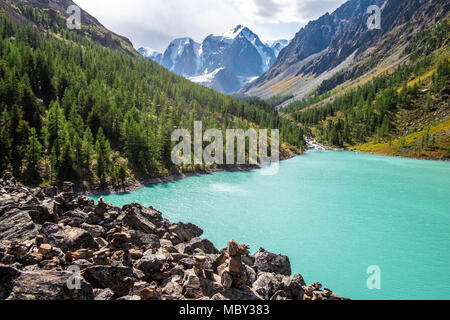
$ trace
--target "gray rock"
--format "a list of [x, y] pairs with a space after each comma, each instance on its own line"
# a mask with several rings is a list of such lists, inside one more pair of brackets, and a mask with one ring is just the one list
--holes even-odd
[[194, 259], [191, 258], [191, 257], [187, 257], [182, 259], [177, 262], [184, 267], [186, 269], [192, 269], [195, 263]]
[[52, 198], [56, 196], [57, 192], [57, 188], [55, 187], [47, 187], [49, 188], [44, 188], [43, 191], [45, 195]]
[[192, 255], [193, 254], [195, 249], [200, 249], [204, 252], [202, 253], [211, 254], [218, 254], [219, 250], [212, 244], [212, 242], [207, 239], [198, 238], [194, 238], [189, 241], [190, 242], [178, 244], [176, 247], [179, 252], [183, 254], [188, 254]]
[[169, 227], [169, 232], [177, 234], [178, 238], [183, 242], [187, 242], [193, 239], [194, 238], [199, 237], [203, 234], [203, 230], [195, 225], [190, 223], [184, 223], [181, 222], [174, 224]]
[[70, 279], [74, 276], [71, 272], [57, 271], [40, 271], [23, 272], [12, 282], [13, 288], [7, 300], [92, 300], [94, 297], [91, 285], [89, 284], [80, 277], [80, 289], [70, 290], [67, 284], [70, 283]]
[[248, 287], [241, 288], [243, 289], [232, 288], [228, 290], [224, 293], [224, 295], [227, 299], [235, 301], [240, 300], [250, 301], [254, 301], [261, 300], [261, 298], [253, 289]]
[[85, 230], [91, 234], [93, 238], [98, 237], [104, 237], [102, 236], [106, 233], [106, 229], [104, 227], [97, 225], [92, 225], [85, 223], [84, 222], [81, 226], [81, 228]]
[[135, 282], [130, 292], [130, 295], [140, 296], [139, 295], [142, 290], [151, 286], [151, 284], [147, 282], [143, 281], [138, 281], [140, 282]]
[[104, 301], [113, 299], [114, 293], [111, 289], [107, 288], [108, 289], [94, 289], [93, 291], [95, 300], [99, 300]]
[[155, 234], [148, 234], [141, 231], [133, 230], [129, 230], [128, 233], [130, 235], [132, 244], [138, 247], [147, 247], [159, 248], [160, 246], [160, 241], [159, 237]]
[[249, 266], [245, 264], [244, 265], [247, 276], [247, 280], [246, 284], [250, 287], [252, 287], [254, 282], [256, 281], [256, 273], [254, 269]]
[[147, 250], [149, 251], [145, 252], [143, 258], [142, 258], [137, 262], [136, 267], [138, 269], [142, 271], [148, 276], [152, 275], [151, 274], [159, 272], [166, 261], [166, 255], [160, 252], [154, 253], [153, 255], [152, 250]]
[[63, 227], [59, 225], [51, 223], [45, 223], [40, 231], [40, 232], [44, 237], [46, 242], [65, 251], [75, 251], [79, 249], [98, 249], [98, 245], [90, 233], [85, 230], [78, 228], [67, 227]]
[[182, 279], [181, 277], [176, 275], [171, 277], [162, 283], [164, 284], [161, 285], [162, 291], [162, 295], [164, 299], [169, 300], [178, 300], [182, 298], [182, 292], [183, 288], [181, 284], [182, 283]]
[[304, 293], [302, 287], [307, 285], [306, 284], [303, 278], [300, 274], [296, 274], [291, 278], [286, 277], [283, 281], [284, 285], [288, 288], [293, 299], [297, 300], [301, 300], [303, 299], [303, 295]]
[[122, 219], [125, 224], [134, 229], [146, 232], [151, 234], [156, 232], [157, 227], [155, 223], [159, 219], [161, 219], [160, 214], [153, 210], [145, 208], [138, 204], [134, 204], [126, 206], [122, 209], [124, 214]]
[[98, 266], [89, 267], [82, 271], [82, 275], [84, 279], [88, 282], [95, 288], [99, 288], [104, 289], [108, 288], [112, 290], [116, 296], [120, 297], [128, 295], [136, 280], [136, 276], [134, 273], [132, 268], [126, 267]]
[[261, 248], [258, 252], [253, 255], [255, 259], [254, 267], [258, 274], [264, 272], [271, 272], [283, 275], [290, 276], [292, 272], [291, 271], [291, 267], [290, 262], [288, 257], [283, 255], [277, 255], [269, 252]]
[[258, 295], [264, 300], [269, 300], [277, 291], [286, 289], [282, 281], [281, 276], [280, 276], [273, 273], [263, 272], [258, 274], [258, 279], [253, 283], [253, 288]]
[[10, 241], [15, 241], [22, 242], [28, 240], [33, 240], [38, 234], [39, 225], [35, 224], [28, 213], [17, 209], [12, 210], [4, 213], [0, 218], [0, 242], [7, 240]]
[[50, 212], [48, 208], [44, 206], [40, 205], [26, 205], [21, 207], [21, 209], [29, 214], [34, 223], [42, 225], [46, 222], [53, 222], [53, 223], [57, 222], [57, 218], [55, 214], [52, 212]]

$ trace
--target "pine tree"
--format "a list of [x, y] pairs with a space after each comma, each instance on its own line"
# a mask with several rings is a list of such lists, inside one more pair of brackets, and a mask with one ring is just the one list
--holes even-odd
[[106, 183], [107, 173], [109, 168], [110, 162], [110, 156], [111, 150], [110, 145], [105, 136], [101, 127], [100, 126], [96, 139], [96, 152], [97, 164], [96, 173], [102, 184]]
[[35, 167], [42, 158], [42, 146], [38, 139], [35, 128], [31, 128], [31, 130], [29, 138], [29, 142], [27, 148], [27, 156], [28, 166], [33, 167]]
[[2, 171], [8, 168], [11, 160], [11, 151], [12, 139], [10, 135], [8, 125], [10, 121], [8, 113], [5, 109], [0, 116], [0, 170]]

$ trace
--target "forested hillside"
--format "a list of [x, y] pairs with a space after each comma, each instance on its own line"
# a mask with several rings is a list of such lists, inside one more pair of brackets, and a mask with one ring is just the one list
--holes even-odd
[[[170, 157], [173, 144], [169, 139], [174, 128], [192, 129], [194, 121], [203, 121], [204, 127], [221, 129], [234, 128], [280, 128], [283, 147], [299, 151], [304, 145], [302, 130], [281, 118], [273, 108], [263, 102], [251, 101], [242, 102], [192, 83], [171, 73], [147, 59], [131, 55], [123, 51], [107, 48], [88, 37], [83, 31], [71, 31], [65, 28], [65, 20], [55, 15], [53, 11], [25, 6], [20, 13], [32, 18], [35, 24], [17, 23], [3, 10], [0, 15], [0, 170], [12, 169], [15, 177], [29, 184], [58, 184], [66, 180], [84, 182], [88, 187], [122, 183], [130, 177], [147, 178], [178, 172], [179, 168], [173, 168]], [[188, 171], [205, 169], [201, 167], [188, 167], [182, 169]]]
[[370, 82], [357, 84], [353, 88], [345, 90], [329, 90], [311, 99], [293, 103], [282, 111], [298, 122], [309, 128], [318, 140], [332, 146], [386, 154], [425, 158], [441, 159], [450, 158], [450, 112], [448, 103], [450, 91], [450, 54], [449, 41], [450, 27], [446, 19], [440, 23], [419, 33], [411, 39], [403, 52], [407, 62], [391, 71], [375, 77]]

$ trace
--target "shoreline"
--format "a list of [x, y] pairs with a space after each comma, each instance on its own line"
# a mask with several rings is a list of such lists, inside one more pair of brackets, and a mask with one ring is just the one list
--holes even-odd
[[426, 161], [445, 162], [450, 162], [450, 159], [439, 159], [433, 158], [415, 157], [411, 157], [399, 155], [389, 154], [378, 153], [374, 152], [362, 151], [354, 149], [345, 149], [341, 151], [347, 151], [356, 153], [361, 154], [367, 154], [386, 157], [391, 157], [400, 159], [404, 159], [417, 160]]
[[[194, 172], [189, 172], [178, 174], [173, 174], [166, 176], [152, 178], [139, 180], [129, 183], [122, 187], [116, 188], [96, 190], [89, 189], [77, 191], [77, 195], [92, 196], [99, 196], [117, 194], [126, 194], [151, 185], [173, 182], [182, 180], [187, 178], [205, 175], [208, 175], [220, 172], [239, 172], [257, 170], [262, 169], [262, 165], [241, 165], [228, 168], [213, 168], [202, 171]], [[279, 161], [285, 161], [304, 154], [307, 150], [300, 154], [292, 153], [285, 157], [281, 157]]]
[[137, 180], [131, 183], [127, 184], [123, 187], [110, 189], [96, 190], [88, 190], [76, 192], [80, 195], [91, 196], [98, 196], [116, 194], [124, 194], [129, 193], [148, 186], [153, 185], [173, 182], [182, 180], [187, 178], [205, 175], [208, 175], [220, 172], [236, 172], [249, 171], [254, 170], [261, 169], [261, 166], [240, 166], [232, 168], [228, 169], [220, 168], [209, 169], [204, 171], [194, 172], [189, 172], [178, 174], [173, 174], [166, 176], [159, 177], [140, 180]]
[[[256, 170], [260, 170], [263, 166], [255, 165], [254, 166], [244, 165], [235, 167], [229, 168], [214, 168], [203, 171], [193, 172], [189, 172], [178, 174], [171, 174], [171, 175], [139, 180], [133, 182], [125, 185], [124, 187], [98, 190], [84, 190], [76, 192], [80, 195], [89, 196], [100, 196], [116, 194], [127, 194], [148, 186], [179, 181], [187, 178], [205, 175], [209, 175], [220, 172], [239, 172]], [[377, 156], [398, 158], [399, 159], [404, 159], [441, 162], [450, 162], [450, 160], [444, 159], [421, 158], [415, 157], [409, 157], [398, 155], [391, 155], [371, 152], [367, 152], [348, 148], [341, 149], [333, 148], [324, 145], [326, 150], [313, 148], [306, 149], [303, 154], [296, 154], [280, 159], [280, 162], [292, 159], [298, 156], [304, 155], [307, 151], [321, 151], [350, 152], [361, 154], [368, 154]]]

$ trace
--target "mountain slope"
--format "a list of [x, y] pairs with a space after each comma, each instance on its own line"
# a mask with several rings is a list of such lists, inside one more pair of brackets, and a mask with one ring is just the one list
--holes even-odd
[[[446, 1], [418, 0], [350, 0], [331, 14], [327, 14], [315, 21], [310, 22], [306, 27], [299, 31], [289, 45], [282, 51], [273, 67], [265, 74], [257, 80], [242, 89], [242, 93], [266, 98], [276, 95], [294, 94], [294, 100], [298, 100], [314, 95], [318, 86], [325, 81], [333, 80], [326, 89], [330, 89], [349, 80], [354, 80], [361, 76], [377, 73], [384, 68], [393, 66], [403, 63], [399, 54], [412, 36], [445, 16], [449, 9], [450, 4]], [[381, 30], [368, 30], [367, 21], [369, 17], [367, 10], [370, 5], [378, 5], [381, 9]], [[380, 69], [380, 62], [391, 60]], [[340, 78], [336, 79], [338, 73]]]
[[219, 36], [210, 35], [200, 44], [189, 38], [183, 38], [172, 41], [166, 50], [161, 56], [157, 53], [141, 48], [140, 53], [170, 70], [195, 82], [225, 93], [233, 93], [237, 91], [245, 84], [252, 81], [265, 72], [272, 66], [281, 50], [288, 44], [287, 40], [272, 41], [265, 44], [261, 42], [258, 36], [246, 27], [240, 25]]
[[212, 128], [223, 130], [230, 128], [280, 128], [282, 152], [286, 156], [290, 149], [299, 151], [304, 142], [302, 130], [284, 120], [266, 103], [255, 101], [243, 102], [193, 83], [144, 58], [121, 47], [111, 48], [103, 46], [98, 38], [92, 36], [91, 30], [71, 31], [66, 28], [65, 21], [51, 9], [46, 7], [16, 6], [2, 0], [3, 5], [0, 9], [0, 171], [7, 169], [12, 170], [16, 178], [29, 184], [43, 185], [60, 184], [65, 181], [75, 181], [88, 187], [119, 185], [132, 178], [147, 178], [183, 172], [206, 170], [205, 166], [188, 165], [181, 168], [174, 166], [171, 160], [172, 143], [171, 136], [174, 129], [181, 128], [192, 130], [194, 121], [203, 121], [205, 129]]
[[[51, 16], [51, 21], [60, 27], [66, 26], [66, 18], [70, 16], [67, 12], [68, 7], [76, 4], [70, 0], [0, 0], [0, 8], [6, 11], [14, 22], [21, 23], [31, 23], [37, 26], [42, 31], [54, 28], [39, 16], [37, 9], [47, 12]], [[82, 29], [77, 32], [88, 37], [106, 47], [113, 49], [119, 50], [132, 55], [137, 55], [129, 39], [118, 35], [105, 28], [98, 20], [85, 11], [81, 9], [81, 25]], [[34, 8], [34, 10], [29, 8]]]
[[[331, 146], [381, 154], [428, 159], [450, 160], [450, 36], [449, 13], [446, 18], [418, 33], [410, 39], [398, 56], [403, 63], [397, 67], [390, 66], [384, 71], [335, 86], [333, 82], [339, 82], [342, 74], [325, 85], [321, 85], [319, 89], [324, 90], [322, 94], [306, 100], [293, 103], [282, 110], [285, 116], [297, 122], [319, 141]], [[382, 65], [386, 64], [386, 60], [381, 60]], [[327, 86], [335, 89], [327, 91]]]

